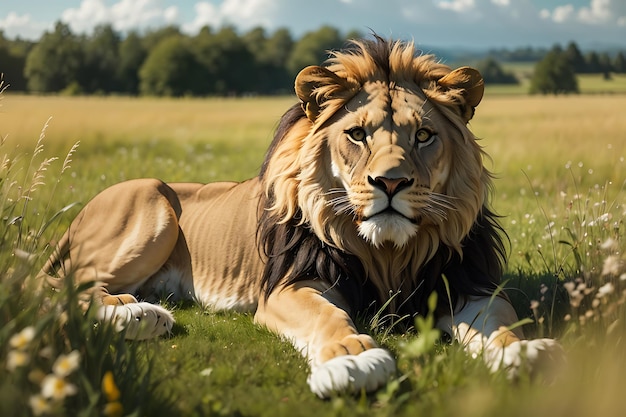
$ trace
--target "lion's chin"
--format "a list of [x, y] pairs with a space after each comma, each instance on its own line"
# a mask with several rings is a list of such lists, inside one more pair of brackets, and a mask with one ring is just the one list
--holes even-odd
[[382, 213], [361, 222], [358, 227], [359, 235], [375, 247], [380, 247], [386, 242], [390, 242], [399, 248], [404, 247], [411, 238], [416, 235], [419, 226], [413, 223], [404, 217], [396, 214], [386, 213]]

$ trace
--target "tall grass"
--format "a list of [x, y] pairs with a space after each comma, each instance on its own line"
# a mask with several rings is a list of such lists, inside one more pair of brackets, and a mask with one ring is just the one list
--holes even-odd
[[44, 157], [45, 136], [50, 124], [46, 122], [30, 156], [8, 149], [5, 136], [0, 143], [0, 293], [0, 415], [12, 416], [25, 415], [68, 415], [97, 416], [146, 415], [169, 410], [172, 404], [166, 398], [153, 396], [157, 384], [152, 379], [152, 356], [145, 345], [125, 343], [123, 334], [116, 331], [113, 326], [95, 322], [95, 312], [78, 310], [78, 294], [82, 287], [77, 288], [69, 277], [62, 291], [55, 293], [33, 280], [38, 260], [46, 245], [45, 232], [70, 205], [53, 212], [58, 201], [41, 202], [38, 194], [42, 188], [50, 188], [53, 196], [62, 176], [67, 175], [77, 145], [70, 148], [56, 176], [50, 172], [58, 161], [56, 157]]

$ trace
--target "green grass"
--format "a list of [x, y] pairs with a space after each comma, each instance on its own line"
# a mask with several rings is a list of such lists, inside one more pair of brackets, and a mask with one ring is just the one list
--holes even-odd
[[[479, 360], [468, 358], [457, 345], [425, 343], [416, 349], [417, 334], [389, 335], [374, 328], [375, 336], [398, 356], [399, 378], [371, 397], [339, 397], [323, 402], [311, 394], [306, 384], [307, 365], [295, 348], [254, 324], [250, 314], [209, 312], [192, 305], [175, 306], [176, 325], [172, 336], [142, 343], [125, 343], [114, 332], [101, 332], [89, 318], [73, 312], [70, 328], [54, 310], [38, 318], [38, 303], [21, 290], [21, 282], [44, 260], [25, 261], [14, 254], [14, 247], [38, 255], [47, 252], [47, 243], [55, 241], [79, 208], [77, 204], [55, 218], [56, 212], [76, 202], [83, 203], [107, 185], [129, 178], [155, 176], [168, 181], [242, 180], [256, 174], [280, 114], [295, 100], [290, 98], [231, 100], [159, 100], [116, 98], [76, 98], [5, 96], [0, 117], [3, 133], [8, 135], [0, 149], [0, 206], [4, 231], [0, 249], [0, 380], [0, 409], [3, 415], [29, 415], [28, 398], [39, 390], [38, 380], [29, 377], [30, 367], [18, 372], [7, 370], [11, 337], [23, 328], [41, 322], [31, 354], [39, 370], [48, 374], [57, 356], [79, 348], [83, 360], [72, 381], [82, 390], [64, 404], [69, 414], [100, 415], [110, 400], [99, 384], [107, 371], [112, 370], [127, 414], [135, 410], [141, 415], [162, 415], [317, 416], [372, 416], [425, 415], [434, 416], [621, 415], [626, 363], [623, 264], [616, 261], [617, 273], [602, 274], [609, 258], [624, 253], [623, 230], [626, 138], [625, 96], [530, 97], [497, 95], [488, 91], [470, 126], [494, 161], [487, 163], [497, 175], [494, 203], [511, 238], [510, 262], [505, 277], [519, 314], [540, 319], [527, 332], [560, 337], [568, 354], [568, 365], [563, 375], [550, 385], [524, 377], [516, 382], [507, 381], [502, 373], [490, 374]], [[579, 306], [571, 306], [563, 283], [581, 278], [590, 289]], [[49, 116], [53, 117], [45, 132], [43, 151], [33, 152], [42, 127]], [[67, 311], [75, 295], [59, 293], [59, 306]], [[615, 292], [600, 298], [597, 290], [608, 282], [615, 284]], [[79, 139], [80, 145], [64, 164], [65, 155]], [[54, 352], [43, 358], [38, 352], [51, 345]], [[12, 164], [1, 163], [5, 153]], [[605, 245], [611, 237], [615, 246]]]

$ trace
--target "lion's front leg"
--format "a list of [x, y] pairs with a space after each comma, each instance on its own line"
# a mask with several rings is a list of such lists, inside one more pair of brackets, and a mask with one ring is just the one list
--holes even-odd
[[518, 375], [523, 368], [531, 372], [537, 371], [546, 366], [550, 367], [562, 361], [563, 353], [561, 346], [556, 340], [545, 338], [541, 339], [525, 340], [521, 328], [511, 328], [518, 322], [518, 318], [512, 306], [507, 300], [496, 296], [491, 297], [469, 297], [453, 315], [443, 317], [438, 320], [437, 327], [453, 336], [465, 349], [473, 357], [482, 356], [488, 367], [493, 371], [500, 369], [506, 369], [508, 376], [512, 378]]
[[362, 390], [373, 391], [386, 383], [388, 379], [395, 371], [395, 361], [389, 352], [380, 348], [371, 336], [359, 333], [347, 312], [343, 301], [338, 293], [316, 281], [305, 281], [277, 289], [270, 294], [267, 300], [261, 299], [255, 317], [255, 321], [266, 326], [271, 330], [291, 341], [307, 358], [311, 367], [311, 373], [307, 381], [312, 391], [320, 397], [324, 398], [336, 393], [346, 392], [357, 393]]

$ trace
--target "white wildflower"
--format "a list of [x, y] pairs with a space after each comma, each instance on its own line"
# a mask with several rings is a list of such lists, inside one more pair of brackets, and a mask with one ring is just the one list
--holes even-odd
[[609, 238], [601, 244], [600, 247], [605, 250], [616, 250], [618, 246], [618, 242], [614, 239], [613, 238]]
[[34, 338], [36, 333], [33, 326], [28, 326], [18, 333], [12, 336], [9, 342], [10, 346], [15, 349], [19, 349], [22, 350], [27, 348], [30, 344]]
[[35, 416], [39, 416], [50, 412], [52, 408], [49, 402], [41, 395], [37, 394], [30, 397], [29, 402], [32, 411]]
[[8, 353], [6, 366], [9, 371], [13, 371], [18, 368], [28, 365], [30, 361], [30, 355], [24, 351], [18, 350], [13, 350]]
[[603, 276], [611, 275], [615, 276], [619, 276], [622, 262], [619, 257], [614, 255], [609, 255], [605, 260], [603, 264], [602, 275]]
[[63, 378], [59, 377], [54, 374], [48, 374], [42, 382], [42, 387], [41, 394], [46, 398], [51, 398], [57, 400], [61, 400], [68, 396], [74, 395], [77, 391], [76, 386], [68, 382]]
[[80, 353], [75, 350], [66, 355], [60, 355], [56, 360], [52, 368], [54, 374], [60, 377], [65, 377], [69, 375], [79, 367], [80, 359]]
[[574, 281], [570, 281], [563, 284], [563, 286], [568, 292], [570, 299], [570, 305], [575, 308], [579, 307], [586, 293], [589, 289], [585, 286], [584, 282], [577, 285]]
[[611, 282], [607, 282], [607, 283], [600, 287], [598, 290], [596, 294], [596, 298], [602, 298], [608, 295], [613, 293], [615, 289], [613, 284]]

